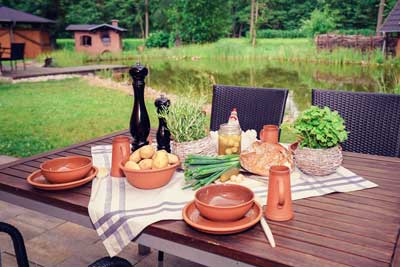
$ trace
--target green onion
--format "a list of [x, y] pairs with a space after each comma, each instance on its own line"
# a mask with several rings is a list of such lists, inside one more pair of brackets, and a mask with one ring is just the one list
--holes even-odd
[[204, 186], [210, 184], [216, 180], [224, 173], [233, 167], [240, 168], [239, 155], [229, 155], [211, 156], [193, 155], [189, 155], [185, 161], [185, 165], [186, 169], [184, 173], [185, 177], [186, 184], [183, 189], [193, 188], [191, 189], [196, 190]]

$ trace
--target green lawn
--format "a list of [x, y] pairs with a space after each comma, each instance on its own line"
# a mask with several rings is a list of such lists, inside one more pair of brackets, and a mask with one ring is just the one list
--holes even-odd
[[[132, 105], [132, 97], [115, 90], [89, 85], [84, 79], [74, 78], [70, 79], [52, 81], [11, 84], [0, 84], [0, 155], [4, 154], [19, 157], [25, 157], [66, 146], [128, 128]], [[153, 102], [148, 101], [147, 106], [153, 129], [158, 126], [155, 109]], [[294, 142], [294, 136], [288, 127], [284, 124], [281, 138], [282, 142]]]
[[[84, 79], [75, 78], [63, 80], [30, 83], [4, 84], [0, 85], [0, 153], [20, 157], [24, 157], [62, 147], [124, 129], [128, 128], [133, 99], [129, 96], [118, 91], [89, 85]], [[151, 126], [157, 127], [156, 115], [154, 106], [151, 101], [147, 106], [151, 119]]]

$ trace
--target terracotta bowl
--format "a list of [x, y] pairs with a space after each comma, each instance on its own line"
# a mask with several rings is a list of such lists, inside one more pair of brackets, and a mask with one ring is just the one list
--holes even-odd
[[92, 167], [92, 162], [91, 158], [83, 156], [72, 156], [68, 157], [61, 157], [46, 161], [40, 165], [40, 168], [43, 176], [51, 183], [67, 183], [75, 181], [80, 179], [84, 177], [88, 174]]
[[152, 189], [159, 188], [167, 184], [171, 179], [176, 170], [180, 166], [180, 162], [177, 163], [162, 169], [140, 170], [134, 170], [124, 167], [125, 162], [120, 164], [120, 167], [123, 171], [126, 177], [128, 182], [133, 186], [142, 189]]
[[202, 216], [214, 221], [233, 221], [238, 220], [244, 216], [254, 204], [254, 193], [248, 188], [240, 185], [232, 184], [218, 184], [216, 185], [209, 185], [198, 190], [195, 195], [195, 204]]

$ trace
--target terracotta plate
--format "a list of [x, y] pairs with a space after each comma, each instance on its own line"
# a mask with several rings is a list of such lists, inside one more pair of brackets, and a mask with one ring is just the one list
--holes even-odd
[[71, 189], [77, 187], [78, 187], [89, 182], [94, 179], [94, 178], [97, 174], [98, 170], [94, 165], [87, 175], [83, 178], [79, 180], [67, 183], [53, 184], [49, 183], [42, 174], [40, 169], [34, 172], [27, 178], [27, 182], [32, 185], [32, 186], [40, 189], [53, 191], [60, 190]]
[[206, 218], [201, 216], [193, 201], [185, 206], [183, 210], [183, 218], [189, 225], [198, 230], [206, 233], [220, 235], [238, 233], [243, 231], [249, 228], [258, 223], [261, 218], [262, 214], [262, 209], [258, 203], [254, 203], [251, 209], [246, 213], [244, 217], [238, 220], [234, 221], [212, 221]]

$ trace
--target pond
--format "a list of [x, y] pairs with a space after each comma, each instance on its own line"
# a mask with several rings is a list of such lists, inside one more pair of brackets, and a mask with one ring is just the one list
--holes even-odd
[[149, 68], [149, 74], [147, 78], [147, 85], [158, 90], [179, 95], [204, 96], [211, 102], [212, 84], [221, 84], [256, 87], [275, 88], [288, 88], [290, 92], [287, 107], [287, 114], [296, 116], [299, 111], [303, 110], [310, 105], [312, 88], [367, 92], [400, 93], [400, 72], [393, 67], [388, 68], [380, 67], [369, 67], [358, 65], [323, 65], [307, 63], [254, 60], [243, 60], [189, 59], [184, 60], [171, 59], [167, 60], [146, 60], [141, 62]]

